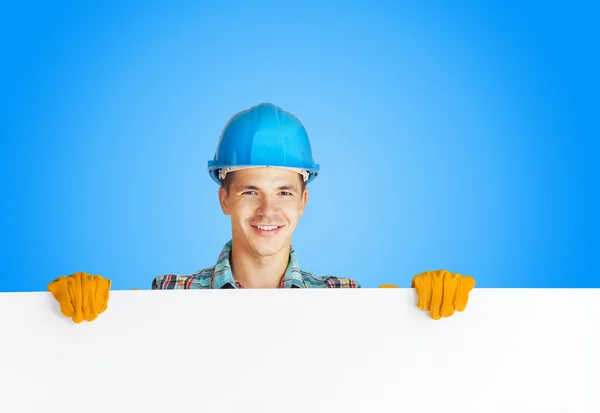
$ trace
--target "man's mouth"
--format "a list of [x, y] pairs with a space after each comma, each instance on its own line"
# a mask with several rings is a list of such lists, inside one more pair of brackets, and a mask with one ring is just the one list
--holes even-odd
[[283, 226], [277, 225], [251, 225], [255, 234], [260, 237], [268, 237], [266, 238], [274, 237], [278, 234], [279, 234]]
[[272, 231], [281, 228], [281, 226], [275, 225], [251, 225], [254, 227], [261, 230], [266, 231]]

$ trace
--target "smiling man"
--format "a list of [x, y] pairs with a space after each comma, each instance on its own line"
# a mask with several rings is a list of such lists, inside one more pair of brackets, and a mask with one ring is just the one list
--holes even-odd
[[287, 287], [286, 282], [291, 286], [304, 286], [304, 280], [309, 274], [297, 274], [294, 267], [298, 265], [294, 253], [291, 249], [292, 235], [307, 203], [308, 193], [300, 175], [295, 172], [279, 168], [253, 168], [230, 173], [226, 178], [226, 182], [219, 190], [219, 199], [223, 212], [231, 217], [232, 229], [232, 242], [225, 247], [231, 250], [231, 269], [239, 286], [250, 288], [266, 288]]
[[[152, 289], [231, 289], [254, 288], [356, 288], [361, 286], [352, 279], [334, 276], [318, 276], [301, 268], [296, 252], [292, 246], [292, 237], [308, 202], [308, 184], [318, 176], [321, 167], [314, 162], [308, 135], [302, 123], [293, 115], [270, 103], [263, 103], [235, 114], [225, 126], [219, 140], [214, 158], [208, 162], [208, 174], [219, 185], [218, 198], [222, 211], [231, 219], [231, 238], [224, 246], [215, 265], [189, 275], [165, 274], [152, 280]], [[111, 280], [81, 272], [56, 279], [47, 286], [60, 304], [63, 314], [78, 323], [84, 320], [92, 321], [107, 308]], [[420, 273], [413, 278], [411, 287], [415, 289], [418, 296], [417, 307], [430, 312], [432, 319], [447, 317], [466, 308], [469, 292], [474, 288], [475, 280], [471, 277], [440, 270]], [[380, 287], [398, 287], [386, 284]]]
[[155, 278], [152, 284], [152, 289], [197, 288], [307, 288], [322, 287], [326, 288], [357, 287], [357, 283], [350, 279], [331, 276], [318, 276], [301, 269], [296, 253], [292, 246], [292, 235], [307, 205], [308, 197], [307, 184], [319, 174], [320, 166], [314, 163], [308, 135], [300, 121], [293, 115], [272, 104], [263, 103], [234, 115], [225, 126], [218, 143], [214, 159], [208, 162], [208, 173], [219, 186], [218, 194], [221, 210], [231, 218], [231, 240], [225, 244], [216, 265], [194, 274], [184, 276], [169, 274]]

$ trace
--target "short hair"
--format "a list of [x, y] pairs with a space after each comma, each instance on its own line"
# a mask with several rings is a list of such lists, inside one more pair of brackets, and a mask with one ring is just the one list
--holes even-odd
[[[228, 195], [229, 195], [231, 187], [235, 177], [236, 171], [232, 171], [234, 172], [228, 172], [225, 177], [225, 178], [221, 180], [221, 184], [222, 186], [225, 190], [227, 194]], [[306, 182], [304, 181], [304, 177], [300, 174], [298, 174], [301, 186], [301, 191], [299, 192], [303, 192], [306, 187]]]

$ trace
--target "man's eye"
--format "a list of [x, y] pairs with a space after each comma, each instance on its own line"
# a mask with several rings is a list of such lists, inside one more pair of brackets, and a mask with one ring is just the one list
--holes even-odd
[[246, 191], [242, 193], [244, 194], [242, 195], [253, 195], [257, 193], [254, 191]]
[[291, 192], [283, 191], [280, 193], [283, 195], [290, 196], [288, 195], [293, 195]]

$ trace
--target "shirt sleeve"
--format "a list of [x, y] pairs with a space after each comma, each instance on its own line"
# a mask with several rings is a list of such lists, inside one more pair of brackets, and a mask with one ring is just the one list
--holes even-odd
[[354, 280], [348, 278], [331, 276], [326, 279], [329, 288], [361, 288], [360, 284]]
[[185, 289], [189, 289], [194, 288], [193, 284], [194, 284], [195, 277], [191, 276], [184, 276], [173, 274], [166, 274], [154, 278], [152, 282], [152, 290], [166, 290]]

